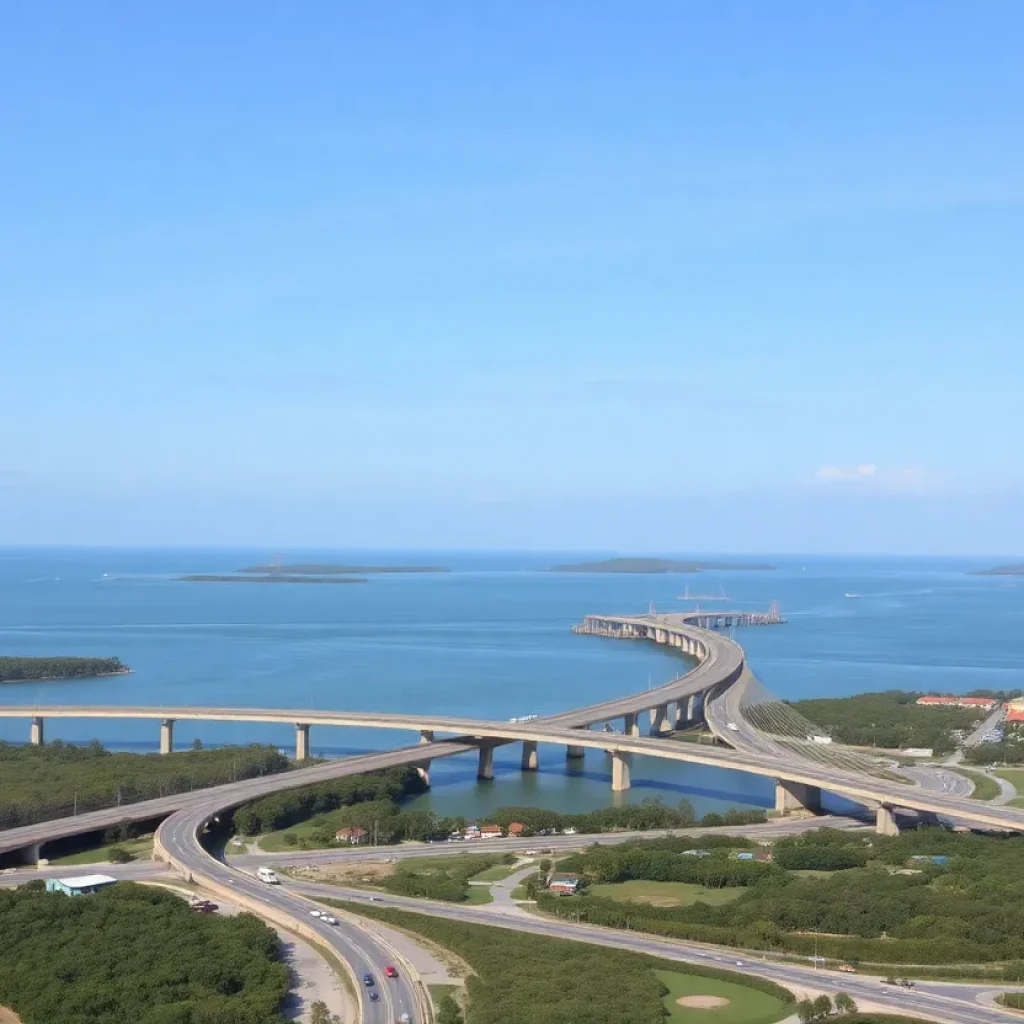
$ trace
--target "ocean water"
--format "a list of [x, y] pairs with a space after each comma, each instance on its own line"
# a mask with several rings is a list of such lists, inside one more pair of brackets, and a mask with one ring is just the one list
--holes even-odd
[[[765, 608], [778, 599], [788, 624], [736, 631], [758, 676], [777, 694], [788, 699], [893, 688], [958, 692], [979, 687], [1024, 687], [1024, 579], [969, 576], [977, 560], [773, 558], [774, 572], [713, 572], [681, 576], [555, 574], [544, 570], [555, 563], [585, 560], [586, 554], [287, 552], [282, 560], [441, 564], [453, 570], [446, 574], [373, 576], [368, 584], [344, 586], [183, 583], [173, 578], [186, 572], [225, 573], [275, 556], [269, 551], [0, 549], [0, 654], [118, 656], [135, 671], [109, 679], [0, 685], [0, 704], [85, 703], [205, 704], [370, 710], [408, 709], [494, 718], [550, 713], [660, 684], [685, 668], [684, 659], [653, 645], [575, 636], [568, 628], [588, 613], [687, 609], [684, 591], [729, 595], [713, 607]], [[431, 793], [418, 802], [444, 813], [477, 814], [499, 804], [528, 803], [565, 809], [602, 807], [615, 799], [690, 799], [700, 812], [770, 803], [769, 783], [733, 772], [637, 760], [631, 792], [612, 798], [606, 756], [591, 751], [579, 772], [567, 770], [562, 748], [541, 748], [541, 771], [527, 776], [518, 771], [518, 747], [499, 748], [494, 782], [476, 783], [474, 758], [436, 762]], [[48, 720], [46, 737], [82, 741], [96, 737], [112, 748], [151, 750], [158, 746], [156, 722]], [[293, 729], [269, 724], [179, 722], [175, 745], [266, 742], [292, 749]], [[321, 729], [312, 730], [313, 752], [333, 756], [409, 743], [408, 732]], [[0, 718], [0, 740], [25, 741], [29, 723]]]

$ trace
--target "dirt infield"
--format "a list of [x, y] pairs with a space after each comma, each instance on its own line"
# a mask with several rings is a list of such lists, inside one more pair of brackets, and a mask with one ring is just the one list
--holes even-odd
[[730, 1000], [718, 996], [702, 995], [692, 995], [680, 997], [676, 1001], [677, 1004], [683, 1007], [697, 1009], [720, 1009], [729, 1005]]

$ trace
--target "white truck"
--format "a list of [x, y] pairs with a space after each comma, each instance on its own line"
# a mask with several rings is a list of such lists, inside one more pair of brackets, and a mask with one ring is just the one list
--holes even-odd
[[269, 884], [280, 884], [279, 878], [272, 869], [265, 867], [260, 867], [257, 872], [257, 876], [260, 881]]

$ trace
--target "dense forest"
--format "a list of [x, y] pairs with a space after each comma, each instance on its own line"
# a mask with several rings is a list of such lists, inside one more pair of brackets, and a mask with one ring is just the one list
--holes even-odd
[[[579, 871], [588, 882], [613, 882], [636, 878], [696, 882], [707, 887], [741, 886], [744, 891], [733, 901], [717, 907], [699, 902], [687, 907], [664, 908], [591, 896], [561, 897], [538, 894], [542, 910], [606, 925], [756, 949], [779, 949], [807, 955], [817, 946], [822, 955], [856, 961], [917, 964], [981, 963], [1024, 959], [1024, 878], [1018, 868], [1024, 855], [1024, 838], [955, 834], [939, 829], [919, 830], [889, 837], [825, 829], [775, 842], [775, 863], [740, 862], [721, 849], [706, 857], [681, 857], [682, 844], [700, 845], [696, 840], [672, 839], [591, 848], [563, 863], [564, 869]], [[918, 855], [950, 857], [947, 864], [910, 861]], [[801, 877], [788, 868], [829, 872], [825, 877]]]
[[[259, 825], [261, 831], [285, 828], [310, 819], [315, 827], [308, 834], [285, 833], [284, 843], [305, 849], [319, 849], [336, 845], [335, 832], [343, 826], [361, 827], [376, 837], [377, 844], [446, 839], [452, 832], [464, 829], [468, 822], [463, 816], [439, 816], [430, 811], [401, 809], [399, 800], [423, 790], [417, 774], [406, 768], [401, 791], [385, 785], [381, 795], [357, 785], [358, 799], [349, 799], [352, 788], [328, 782], [309, 789], [299, 801], [279, 800], [270, 796], [236, 812], [235, 823], [237, 830], [254, 835], [256, 831], [242, 826]], [[506, 831], [513, 821], [523, 825], [523, 837], [540, 836], [571, 828], [582, 835], [624, 830], [748, 825], [767, 821], [764, 810], [731, 810], [723, 814], [711, 813], [698, 820], [690, 803], [684, 800], [676, 807], [668, 807], [655, 798], [637, 804], [579, 814], [568, 814], [537, 808], [512, 806], [499, 808], [487, 815], [487, 822], [497, 824]], [[327, 805], [337, 798], [336, 810]]]
[[279, 1008], [290, 984], [289, 968], [281, 961], [281, 945], [276, 933], [251, 914], [227, 917], [191, 913], [185, 900], [165, 890], [123, 882], [89, 897], [72, 897], [39, 891], [41, 882], [13, 891], [0, 890], [0, 1004], [12, 1007], [26, 1024], [284, 1024]]
[[9, 828], [87, 811], [125, 804], [285, 770], [291, 764], [275, 747], [259, 745], [186, 751], [165, 755], [110, 752], [96, 741], [81, 747], [55, 740], [43, 746], [0, 744], [0, 774], [4, 780], [0, 792], [0, 828]]
[[852, 697], [803, 700], [792, 704], [793, 709], [824, 729], [838, 742], [851, 745], [899, 749], [909, 747], [932, 748], [936, 754], [951, 752], [956, 748], [955, 731], [973, 728], [984, 716], [985, 712], [966, 709], [915, 705], [920, 693], [893, 690], [884, 692], [860, 694]]
[[467, 979], [468, 1007], [465, 1024], [663, 1024], [666, 1016], [663, 998], [667, 990], [654, 972], [666, 970], [741, 984], [787, 1004], [793, 1000], [790, 992], [765, 980], [707, 968], [692, 966], [584, 943], [441, 919], [382, 907], [336, 903], [349, 910], [417, 933], [453, 952], [468, 963], [474, 972]]
[[427, 785], [412, 765], [370, 772], [269, 795], [238, 808], [234, 813], [234, 826], [237, 832], [252, 835], [278, 830], [341, 808], [362, 804], [373, 804], [368, 821], [371, 827], [375, 818], [385, 822], [398, 817], [398, 802], [403, 798], [425, 792]]
[[130, 670], [115, 657], [109, 658], [79, 657], [26, 657], [0, 656], [0, 682], [12, 682], [96, 677], [124, 673]]

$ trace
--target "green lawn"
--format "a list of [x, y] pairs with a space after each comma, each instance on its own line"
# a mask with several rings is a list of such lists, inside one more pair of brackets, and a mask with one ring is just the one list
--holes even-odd
[[952, 769], [958, 774], [972, 781], [975, 787], [971, 795], [973, 799], [984, 800], [991, 800], [1000, 795], [1001, 789], [995, 780], [982, 773], [962, 768]]
[[467, 898], [465, 902], [468, 905], [481, 905], [493, 902], [493, 898], [489, 888], [485, 886], [466, 886]]
[[523, 866], [499, 864], [478, 873], [472, 877], [471, 881], [478, 881], [497, 882], [503, 880]]
[[593, 885], [590, 890], [593, 895], [625, 902], [641, 902], [663, 907], [678, 907], [692, 905], [698, 901], [717, 906], [734, 900], [745, 891], [742, 887], [731, 887], [710, 889], [691, 883], [632, 880], [619, 883]]
[[1020, 793], [1024, 794], [1024, 770], [1020, 769], [998, 769], [993, 773], [1011, 783]]
[[56, 865], [79, 865], [109, 862], [110, 858], [109, 853], [112, 848], [117, 847], [127, 850], [136, 860], [151, 860], [153, 847], [153, 834], [144, 836], [118, 843], [113, 843], [76, 853], [49, 859], [50, 863]]
[[[773, 1024], [793, 1014], [793, 1006], [784, 1004], [779, 999], [739, 984], [665, 970], [656, 970], [655, 974], [670, 991], [664, 998], [664, 1004], [669, 1013], [668, 1020], [674, 1024], [764, 1024]], [[710, 996], [728, 1000], [728, 1005], [706, 1009], [680, 1006], [677, 1001], [680, 997]]]
[[253, 841], [251, 838], [243, 836], [232, 836], [226, 844], [224, 853], [228, 856], [232, 856], [244, 854], [248, 852], [246, 845], [238, 846], [234, 846], [231, 840], [238, 838], [242, 840], [244, 845]]

